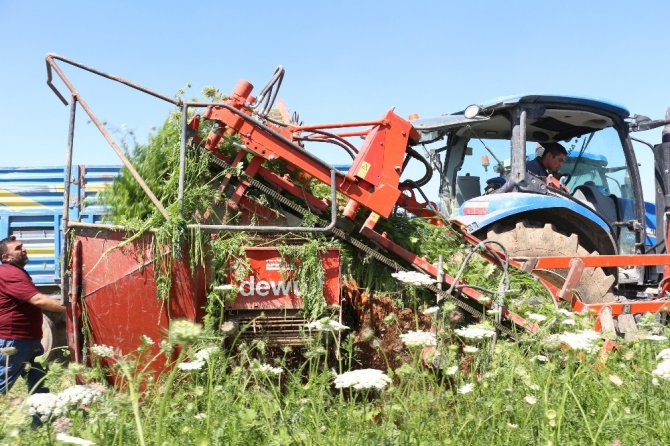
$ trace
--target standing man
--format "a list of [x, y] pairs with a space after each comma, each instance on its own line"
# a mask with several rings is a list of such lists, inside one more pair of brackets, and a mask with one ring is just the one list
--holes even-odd
[[42, 310], [53, 312], [65, 312], [65, 307], [57, 300], [40, 293], [24, 268], [28, 261], [27, 253], [22, 243], [13, 236], [0, 240], [0, 323], [0, 394], [6, 394], [20, 376], [25, 376], [30, 392], [39, 393], [49, 392], [43, 381], [47, 371], [34, 359], [44, 353], [41, 343], [42, 333]]
[[540, 143], [544, 149], [544, 152], [533, 160], [528, 162], [526, 166], [527, 171], [536, 176], [544, 179], [548, 174], [552, 174], [557, 177], [557, 172], [564, 162], [567, 155], [566, 149], [559, 143], [552, 142], [554, 143]]

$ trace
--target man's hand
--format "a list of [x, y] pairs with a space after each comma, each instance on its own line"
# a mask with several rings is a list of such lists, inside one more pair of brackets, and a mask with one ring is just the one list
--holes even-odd
[[38, 293], [29, 300], [29, 303], [41, 309], [42, 310], [57, 313], [62, 313], [66, 311], [66, 307], [61, 304], [60, 300], [52, 298], [44, 294]]

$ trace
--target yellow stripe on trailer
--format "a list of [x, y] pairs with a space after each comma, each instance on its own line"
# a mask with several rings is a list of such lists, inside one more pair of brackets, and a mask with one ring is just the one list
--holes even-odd
[[4, 189], [0, 189], [0, 205], [4, 206], [15, 212], [19, 212], [24, 210], [37, 209], [49, 209], [48, 207], [36, 201], [21, 195], [16, 194]]
[[46, 246], [44, 247], [26, 247], [27, 253], [30, 256], [36, 255], [40, 255], [44, 256], [47, 255], [51, 256], [54, 255], [55, 251], [55, 247], [53, 246]]

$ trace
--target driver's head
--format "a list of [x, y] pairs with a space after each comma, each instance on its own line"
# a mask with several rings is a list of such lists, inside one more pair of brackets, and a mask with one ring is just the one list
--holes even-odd
[[541, 144], [545, 148], [541, 158], [543, 166], [550, 172], [557, 172], [564, 162], [567, 156], [567, 152], [565, 148], [560, 144], [555, 142]]

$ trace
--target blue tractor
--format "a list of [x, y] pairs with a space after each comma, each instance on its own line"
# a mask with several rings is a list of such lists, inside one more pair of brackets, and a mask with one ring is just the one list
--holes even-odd
[[[640, 254], [665, 251], [664, 234], [656, 245], [656, 226], [664, 227], [662, 211], [657, 225], [654, 205], [643, 200], [641, 177], [632, 143], [632, 132], [666, 125], [663, 133], [664, 143], [670, 143], [670, 109], [665, 120], [654, 120], [641, 116], [630, 117], [628, 110], [614, 103], [588, 98], [547, 95], [534, 95], [501, 99], [486, 105], [474, 105], [457, 114], [413, 121], [425, 144], [431, 144], [429, 152], [436, 169], [440, 172], [440, 206], [445, 214], [466, 226], [467, 230], [482, 239], [496, 240], [503, 244], [511, 257], [580, 256], [603, 254]], [[576, 291], [587, 304], [615, 300], [614, 295], [639, 298], [645, 296], [644, 290], [659, 283], [660, 266], [615, 269], [586, 268]], [[539, 155], [542, 145], [560, 143], [568, 152], [565, 162], [555, 177], [540, 178], [527, 171], [526, 163]], [[668, 144], [649, 145], [654, 151], [657, 163], [657, 205], [662, 209], [668, 209], [664, 183], [659, 166], [669, 164], [663, 160], [662, 149], [668, 150]], [[567, 271], [553, 271], [560, 281]], [[489, 166], [491, 176], [482, 189], [482, 176], [489, 176]]]

